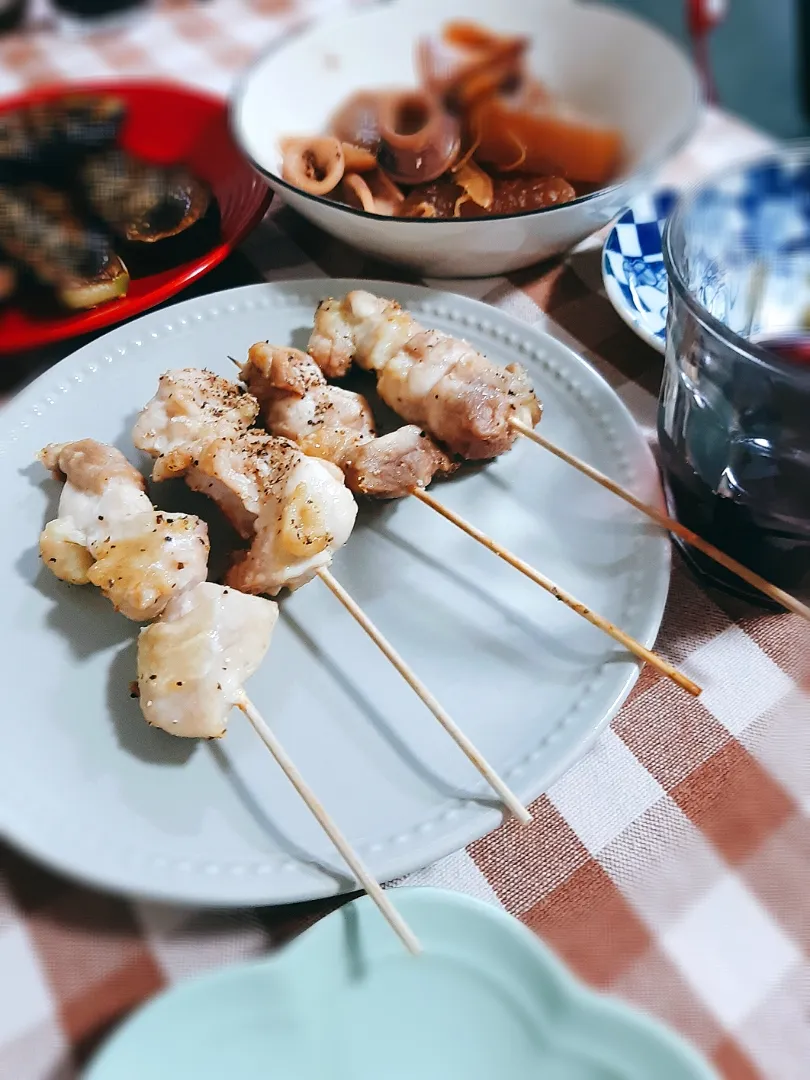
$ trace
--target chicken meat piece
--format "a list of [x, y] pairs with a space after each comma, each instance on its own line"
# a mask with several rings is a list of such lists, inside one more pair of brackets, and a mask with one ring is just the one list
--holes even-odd
[[396, 498], [409, 494], [413, 487], [425, 488], [437, 473], [449, 473], [455, 468], [450, 458], [416, 427], [410, 425], [382, 437], [375, 437], [371, 407], [362, 395], [328, 384], [313, 358], [301, 351], [260, 342], [252, 346], [241, 376], [262, 405], [262, 414], [272, 434], [292, 439], [305, 454], [330, 460], [343, 470], [348, 487], [353, 491], [379, 498]]
[[56, 577], [71, 584], [82, 585], [89, 583], [88, 572], [94, 561], [94, 557], [84, 545], [68, 538], [71, 532], [71, 527], [65, 524], [64, 519], [57, 517], [46, 524], [39, 537], [39, 550], [42, 561]]
[[286, 466], [289, 456], [288, 448], [284, 442], [274, 439], [262, 430], [249, 430], [235, 437], [215, 439], [201, 448], [184, 477], [190, 488], [211, 498], [243, 539], [251, 538], [254, 534], [254, 526], [267, 492], [269, 479]]
[[132, 435], [135, 446], [156, 459], [152, 475], [156, 481], [183, 475], [191, 466], [204, 446], [218, 437], [233, 437], [247, 431], [260, 411], [257, 400], [235, 383], [202, 369], [187, 368], [168, 371], [161, 376], [158, 391], [142, 411], [133, 429]]
[[294, 441], [306, 455], [328, 459], [342, 469], [351, 461], [359, 446], [375, 437], [373, 413], [363, 395], [328, 384], [319, 367], [309, 355], [299, 350], [261, 342], [252, 346], [240, 373], [250, 392], [259, 400], [263, 419], [271, 433]]
[[357, 507], [339, 469], [330, 462], [305, 455], [291, 442], [266, 435], [268, 442], [266, 462], [272, 466], [265, 477], [259, 513], [255, 521], [255, 536], [249, 549], [239, 555], [229, 571], [226, 580], [229, 585], [248, 593], [276, 595], [282, 588], [296, 589], [309, 581], [320, 570], [328, 567], [335, 553], [348, 539], [355, 521]]
[[453, 452], [469, 460], [489, 459], [509, 451], [518, 434], [510, 424], [511, 419], [533, 428], [540, 418], [541, 411], [525, 370], [517, 363], [504, 368], [491, 362], [465, 341], [431, 330], [416, 334], [378, 373], [378, 394], [391, 408], [409, 422], [419, 424]]
[[88, 584], [88, 572], [94, 560], [93, 547], [108, 537], [109, 523], [120, 523], [151, 510], [152, 505], [146, 493], [144, 478], [117, 448], [89, 439], [48, 445], [38, 455], [39, 460], [64, 486], [61, 493], [57, 517], [47, 524], [40, 537], [40, 554], [45, 565], [59, 578], [75, 584]]
[[414, 488], [425, 489], [436, 475], [447, 475], [457, 469], [457, 464], [415, 425], [406, 425], [386, 435], [378, 437], [360, 446], [345, 471], [346, 483], [352, 491], [378, 498], [398, 498], [410, 494]]
[[304, 398], [310, 391], [326, 384], [326, 380], [320, 368], [309, 354], [295, 348], [273, 345], [268, 341], [259, 341], [249, 348], [247, 360], [240, 367], [240, 377], [250, 393], [257, 399], [261, 409], [269, 402], [288, 397]]
[[[191, 488], [208, 496], [216, 503], [243, 539], [254, 538], [257, 526], [256, 522], [268, 502], [274, 505], [286, 497], [286, 478], [295, 470], [302, 454], [291, 441], [273, 436], [262, 430], [251, 430], [234, 439], [218, 439], [203, 449], [184, 479]], [[326, 462], [321, 462], [328, 470], [328, 478], [339, 477], [342, 487], [343, 475]]]
[[316, 312], [315, 330], [310, 341], [310, 352], [322, 368], [345, 366], [353, 360], [377, 374], [377, 389], [382, 400], [407, 421], [420, 426], [452, 452], [470, 460], [490, 459], [509, 450], [518, 434], [509, 423], [513, 419], [533, 428], [540, 420], [541, 408], [524, 369], [516, 363], [501, 368], [464, 341], [436, 330], [426, 330], [396, 303], [359, 290], [350, 292], [341, 301], [325, 301]]
[[380, 298], [364, 290], [353, 290], [341, 299], [327, 298], [319, 304], [314, 316], [314, 328], [309, 340], [308, 351], [325, 375], [330, 378], [338, 378], [346, 375], [354, 359], [369, 370], [379, 371], [391, 356], [395, 355], [412, 336], [424, 329], [394, 301]]
[[140, 622], [158, 615], [176, 594], [206, 579], [209, 545], [206, 525], [198, 517], [182, 514], [170, 515], [157, 512], [146, 494], [143, 477], [116, 448], [91, 440], [47, 446], [38, 457], [64, 484], [57, 518], [47, 524], [40, 538], [40, 553], [46, 565], [60, 578], [76, 584], [93, 583], [127, 617]]
[[[357, 508], [339, 470], [329, 462], [305, 456], [293, 443], [258, 430], [231, 430], [220, 435], [218, 427], [207, 434], [202, 424], [189, 435], [195, 441], [188, 447], [181, 442], [181, 430], [177, 431], [167, 457], [178, 454], [177, 469], [173, 463], [161, 475], [184, 473], [188, 485], [214, 499], [244, 539], [253, 539], [250, 549], [239, 556], [229, 572], [228, 584], [245, 592], [274, 595], [284, 587], [297, 588], [330, 563], [333, 553], [349, 538]], [[207, 382], [195, 380], [192, 368], [164, 376], [157, 396], [140, 417], [133, 436], [137, 445], [146, 448], [138, 433], [146, 414], [167, 390], [166, 383], [180, 374], [190, 387], [204, 387]], [[241, 397], [259, 406], [252, 394], [242, 393]], [[197, 400], [198, 412], [203, 411], [204, 400]], [[152, 442], [153, 449], [162, 453], [161, 446]], [[226, 379], [217, 383], [234, 388]]]
[[268, 649], [278, 615], [277, 603], [204, 581], [171, 602], [160, 619], [141, 630], [138, 640], [138, 686], [140, 705], [147, 723], [179, 737], [212, 739], [225, 735], [229, 713], [242, 694], [245, 681], [256, 671]]
[[162, 513], [154, 511], [127, 520], [121, 528], [112, 528], [109, 536], [94, 547], [95, 560], [87, 572], [88, 580], [98, 587], [120, 613], [135, 621], [148, 621], [159, 615], [176, 595], [180, 595], [206, 580], [209, 551], [208, 526], [195, 515]]

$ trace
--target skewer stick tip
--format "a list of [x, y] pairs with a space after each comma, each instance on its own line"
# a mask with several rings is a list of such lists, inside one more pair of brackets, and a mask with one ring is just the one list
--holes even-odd
[[508, 422], [515, 431], [542, 447], [639, 511], [662, 528], [675, 535], [784, 608], [810, 622], [810, 607], [781, 588], [772, 584], [655, 506], [645, 502], [590, 465], [564, 450], [527, 425], [513, 419]]
[[518, 821], [524, 824], [532, 819], [532, 815], [445, 710], [432, 693], [418, 677], [364, 611], [336, 579], [327, 568], [322, 568], [318, 574], [333, 594], [358, 623], [447, 732], [478, 771], [487, 781], [502, 803]]
[[423, 950], [418, 939], [377, 881], [371, 874], [334, 821], [324, 808], [295, 765], [270, 727], [248, 697], [242, 691], [235, 703], [247, 718], [278, 764], [351, 870], [358, 882], [411, 954], [417, 957]]
[[549, 593], [556, 599], [617, 641], [632, 654], [656, 669], [694, 696], [699, 696], [702, 691], [700, 687], [666, 660], [581, 602], [531, 565], [510, 551], [427, 492], [413, 488], [412, 493], [433, 509]]

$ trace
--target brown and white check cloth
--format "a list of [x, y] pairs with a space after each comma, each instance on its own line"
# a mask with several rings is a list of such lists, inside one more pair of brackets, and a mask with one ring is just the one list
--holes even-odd
[[[522, 830], [510, 824], [407, 880], [461, 890], [506, 908], [542, 936], [583, 979], [656, 1013], [687, 1036], [732, 1080], [808, 1080], [810, 1063], [810, 702], [801, 689], [808, 650], [803, 628], [793, 616], [766, 614], [701, 590], [677, 558], [658, 649], [706, 688], [696, 702], [648, 668], [615, 722], [594, 749], [533, 805], [534, 822]], [[113, 898], [73, 885], [0, 846], [0, 1079], [5, 1080], [69, 1080], [109, 1028], [152, 993], [196, 972], [263, 953], [320, 914], [324, 907], [203, 914]], [[146, 74], [169, 76], [224, 92], [256, 50], [295, 25], [334, 5], [316, 0], [216, 0], [198, 8], [165, 2], [123, 29], [67, 39], [46, 31], [0, 42], [0, 94], [54, 79]], [[661, 360], [619, 321], [602, 293], [596, 244], [566, 259], [501, 279], [449, 283], [449, 287], [492, 303], [522, 320], [546, 327], [576, 347], [608, 380], [652, 438]], [[392, 277], [392, 269], [372, 264], [278, 207], [243, 247], [247, 258], [266, 279], [318, 275]], [[763, 147], [765, 139], [720, 113], [710, 112], [687, 150], [669, 168], [667, 178], [680, 184]]]

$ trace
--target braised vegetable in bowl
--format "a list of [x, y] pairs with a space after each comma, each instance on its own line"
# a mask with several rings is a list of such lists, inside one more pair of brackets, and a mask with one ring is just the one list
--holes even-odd
[[617, 173], [622, 155], [622, 140], [616, 129], [595, 123], [554, 99], [550, 92], [529, 73], [525, 57], [530, 38], [523, 36], [501, 36], [469, 22], [448, 22], [439, 38], [419, 41], [416, 58], [420, 86], [406, 90], [360, 91], [336, 107], [326, 134], [290, 137], [281, 141], [283, 179], [309, 194], [323, 196], [371, 214], [408, 218], [472, 218], [524, 212], [566, 203], [608, 185]]
[[177, 237], [217, 215], [209, 187], [180, 165], [164, 166], [142, 161], [117, 146], [126, 117], [126, 104], [115, 95], [84, 93], [16, 108], [0, 116], [0, 303], [15, 298], [29, 281], [49, 291], [59, 305], [72, 310], [93, 308], [126, 295], [130, 281], [129, 262], [133, 245], [162, 257], [182, 261], [183, 249], [172, 247]]

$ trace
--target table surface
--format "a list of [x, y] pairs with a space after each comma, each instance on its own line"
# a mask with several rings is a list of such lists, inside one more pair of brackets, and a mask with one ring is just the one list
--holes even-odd
[[[810, 834], [810, 703], [799, 687], [805, 627], [793, 616], [765, 613], [702, 589], [675, 557], [671, 593], [657, 649], [706, 688], [696, 702], [647, 668], [616, 720], [594, 749], [532, 806], [534, 821], [523, 830], [510, 824], [406, 880], [464, 891], [510, 911], [543, 937], [582, 978], [656, 1014], [684, 1033], [732, 1080], [806, 1080], [810, 1055]], [[324, 904], [224, 913], [191, 911], [109, 897], [63, 880], [0, 844], [0, 1076], [16, 1080], [69, 1080], [112, 1026], [149, 995], [196, 972], [264, 953], [307, 925], [327, 909]], [[198, 9], [167, 1], [126, 27], [60, 40], [47, 30], [0, 42], [0, 94], [63, 77], [162, 74], [224, 92], [256, 49], [335, 4], [318, 0], [215, 0]], [[504, 278], [440, 283], [550, 330], [581, 352], [612, 385], [652, 440], [662, 360], [624, 326], [603, 295], [596, 238], [568, 258]], [[348, 250], [278, 205], [240, 251], [194, 289], [208, 292], [253, 281], [318, 275], [390, 277], [397, 273]], [[689, 146], [667, 168], [664, 180], [681, 185], [768, 144], [762, 136], [720, 112], [709, 111]], [[71, 342], [42, 353], [2, 359], [0, 392], [7, 394], [77, 346]]]

